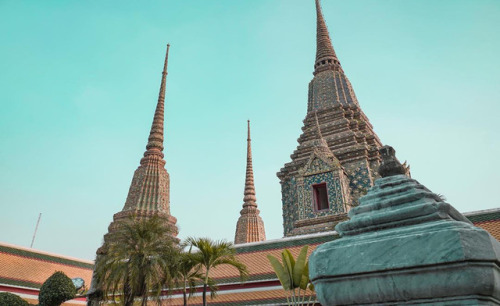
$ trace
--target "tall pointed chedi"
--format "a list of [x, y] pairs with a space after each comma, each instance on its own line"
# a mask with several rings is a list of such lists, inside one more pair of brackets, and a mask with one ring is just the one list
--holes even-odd
[[[368, 119], [360, 107], [351, 84], [345, 75], [332, 44], [319, 1], [315, 0], [317, 19], [316, 59], [314, 65], [313, 78], [309, 84], [307, 112], [302, 129], [302, 133], [298, 139], [298, 146], [291, 156], [291, 160], [277, 174], [280, 180], [282, 192], [284, 235], [289, 236], [333, 230], [335, 225], [341, 220], [345, 219], [350, 208], [357, 205], [359, 197], [364, 194], [373, 184], [380, 161], [378, 149], [382, 146]], [[324, 149], [325, 142], [329, 152]]]
[[257, 208], [256, 197], [252, 164], [251, 138], [250, 135], [250, 122], [248, 119], [247, 157], [246, 175], [243, 204], [237, 224], [235, 236], [235, 244], [239, 244], [252, 242], [263, 241], [266, 239], [264, 225], [263, 221], [259, 214], [260, 212]]
[[[164, 131], [164, 112], [168, 58], [170, 45], [168, 43], [163, 70], [158, 100], [146, 148], [144, 155], [140, 161], [140, 165], [136, 170], [134, 174], [125, 204], [122, 210], [113, 216], [113, 221], [109, 227], [109, 232], [113, 231], [116, 226], [116, 222], [132, 215], [139, 217], [147, 217], [155, 215], [165, 216], [177, 234], [176, 222], [176, 218], [170, 215], [170, 204], [169, 175], [165, 168], [165, 163], [163, 151]], [[103, 252], [108, 234], [104, 236], [104, 245], [98, 251], [98, 253]]]

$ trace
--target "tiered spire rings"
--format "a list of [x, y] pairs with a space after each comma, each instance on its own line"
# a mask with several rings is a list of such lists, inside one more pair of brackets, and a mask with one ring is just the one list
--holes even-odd
[[250, 122], [248, 119], [247, 124], [247, 159], [246, 174], [243, 204], [243, 208], [240, 212], [240, 218], [238, 219], [235, 237], [235, 244], [263, 241], [265, 240], [265, 233], [264, 224], [259, 214], [260, 212], [257, 208], [256, 197], [252, 164], [251, 138], [250, 133]]
[[125, 205], [121, 213], [115, 214], [115, 218], [133, 212], [140, 216], [147, 216], [159, 214], [168, 216], [172, 225], [175, 225], [176, 219], [170, 215], [169, 188], [169, 175], [165, 168], [164, 151], [164, 115], [165, 101], [168, 60], [170, 46], [168, 43], [166, 52], [157, 104], [144, 155], [140, 162], [140, 166], [137, 169], [134, 174]]
[[168, 60], [170, 44], [167, 44], [167, 49], [164, 64], [160, 89], [159, 93], [157, 106], [155, 112], [154, 117], [151, 128], [146, 149], [143, 160], [141, 160], [141, 164], [148, 156], [153, 155], [158, 155], [162, 160], [164, 156], [163, 152], [164, 130], [164, 108], [165, 104], [166, 82], [167, 77], [168, 73], [167, 69], [168, 65]]
[[315, 69], [314, 74], [322, 71], [329, 70], [342, 70], [340, 63], [338, 59], [334, 50], [324, 18], [322, 12], [319, 0], [315, 0], [317, 16], [317, 45], [316, 58], [314, 67]]
[[244, 195], [244, 200], [243, 198], [244, 203], [243, 205], [244, 207], [248, 206], [252, 206], [257, 207], [256, 201], [253, 171], [252, 162], [251, 140], [250, 131], [250, 122], [251, 121], [247, 120], [247, 127], [248, 131], [247, 142], [247, 156], [246, 175]]

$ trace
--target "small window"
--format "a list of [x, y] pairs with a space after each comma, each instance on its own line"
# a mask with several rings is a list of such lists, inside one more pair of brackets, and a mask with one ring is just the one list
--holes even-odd
[[324, 210], [328, 210], [329, 208], [327, 189], [326, 183], [320, 183], [322, 184], [313, 185], [313, 194], [314, 208], [319, 211]]

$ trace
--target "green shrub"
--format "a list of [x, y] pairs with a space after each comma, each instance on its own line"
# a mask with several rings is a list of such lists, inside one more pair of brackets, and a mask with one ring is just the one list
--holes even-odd
[[27, 306], [29, 305], [27, 301], [23, 300], [22, 298], [17, 295], [10, 293], [6, 292], [2, 292], [1, 294], [0, 292], [0, 306]]
[[43, 284], [40, 289], [39, 298], [39, 306], [60, 306], [63, 302], [74, 298], [76, 293], [76, 289], [73, 283], [70, 278], [66, 276], [63, 272], [58, 271], [48, 278]]
[[[304, 245], [301, 249], [297, 259], [294, 258], [290, 250], [286, 249], [282, 252], [282, 263], [275, 257], [271, 255], [267, 255], [268, 258], [275, 272], [275, 273], [287, 294], [287, 299], [288, 305], [315, 305], [314, 296], [314, 287], [309, 278], [308, 261], [307, 255], [308, 245]], [[305, 300], [307, 296], [309, 296], [309, 301]]]

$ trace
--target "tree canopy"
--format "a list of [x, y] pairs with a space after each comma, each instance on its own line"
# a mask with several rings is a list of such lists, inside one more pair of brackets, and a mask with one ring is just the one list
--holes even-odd
[[29, 306], [29, 303], [21, 298], [20, 296], [7, 292], [1, 292], [0, 295], [0, 306]]
[[111, 231], [106, 240], [105, 253], [96, 258], [96, 267], [95, 274], [98, 288], [102, 291], [104, 297], [110, 296], [115, 300], [119, 294], [124, 305], [133, 305], [134, 298], [142, 297], [142, 305], [146, 305], [148, 297], [153, 298], [158, 302], [163, 289], [171, 286], [173, 281], [173, 272], [178, 261], [179, 251], [177, 244], [177, 239], [173, 237], [174, 233], [166, 218], [157, 216], [139, 218], [134, 216], [117, 223], [115, 230]]
[[76, 294], [76, 289], [71, 279], [62, 272], [58, 271], [48, 278], [42, 285], [40, 289], [39, 296], [39, 306], [58, 306], [66, 301], [74, 298]]
[[237, 269], [243, 281], [248, 275], [248, 271], [246, 266], [236, 258], [236, 251], [233, 247], [232, 243], [225, 241], [213, 241], [208, 238], [187, 238], [186, 243], [198, 249], [193, 254], [193, 259], [204, 271], [201, 281], [203, 282], [203, 305], [207, 305], [206, 298], [207, 287], [210, 287], [212, 296], [216, 293], [216, 285], [209, 276], [212, 269], [221, 265], [228, 265]]

